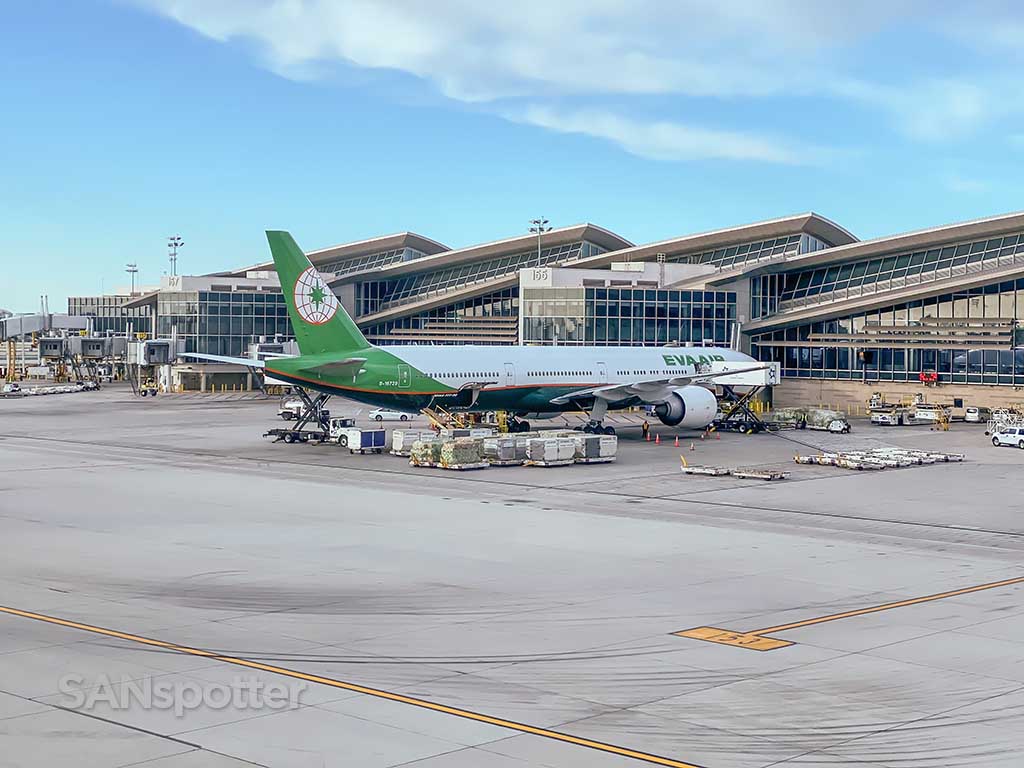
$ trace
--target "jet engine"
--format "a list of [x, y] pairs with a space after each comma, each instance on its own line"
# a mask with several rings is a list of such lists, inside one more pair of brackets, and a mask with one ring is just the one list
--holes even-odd
[[706, 388], [694, 384], [677, 389], [664, 401], [656, 405], [655, 414], [663, 424], [674, 427], [679, 426], [686, 428], [700, 429], [708, 425], [714, 420], [717, 410], [717, 400], [714, 394]]

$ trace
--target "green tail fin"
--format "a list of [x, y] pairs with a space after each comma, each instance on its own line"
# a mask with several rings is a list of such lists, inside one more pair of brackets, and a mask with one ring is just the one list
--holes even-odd
[[329, 352], [347, 352], [364, 349], [371, 346], [317, 270], [313, 266], [288, 232], [282, 231], [266, 231], [267, 237], [295, 336], [302, 354], [307, 355]]

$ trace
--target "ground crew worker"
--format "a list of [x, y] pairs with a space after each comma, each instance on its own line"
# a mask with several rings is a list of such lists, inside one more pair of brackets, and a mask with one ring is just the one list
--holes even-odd
[[647, 440], [650, 429], [650, 425], [646, 419], [642, 422], [642, 435], [645, 440]]

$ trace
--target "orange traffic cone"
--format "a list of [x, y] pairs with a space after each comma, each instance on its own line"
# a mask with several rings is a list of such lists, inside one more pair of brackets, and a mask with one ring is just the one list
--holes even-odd
[[678, 448], [679, 446], [679, 439], [678, 435], [675, 436], [674, 447]]
[[655, 440], [655, 444], [660, 444], [660, 434], [657, 434]]
[[650, 442], [651, 438], [650, 439], [650, 434], [649, 432], [645, 434], [645, 440], [649, 442]]

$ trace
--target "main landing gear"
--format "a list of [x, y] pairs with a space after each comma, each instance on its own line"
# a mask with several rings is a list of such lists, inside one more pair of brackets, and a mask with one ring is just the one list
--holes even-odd
[[508, 419], [507, 424], [507, 431], [510, 433], [525, 433], [530, 431], [531, 427], [530, 422], [513, 417]]
[[606, 400], [599, 398], [595, 398], [593, 405], [589, 413], [590, 419], [587, 424], [580, 428], [580, 431], [591, 434], [615, 435], [615, 429], [611, 426], [603, 426], [603, 419], [607, 412], [608, 404]]

